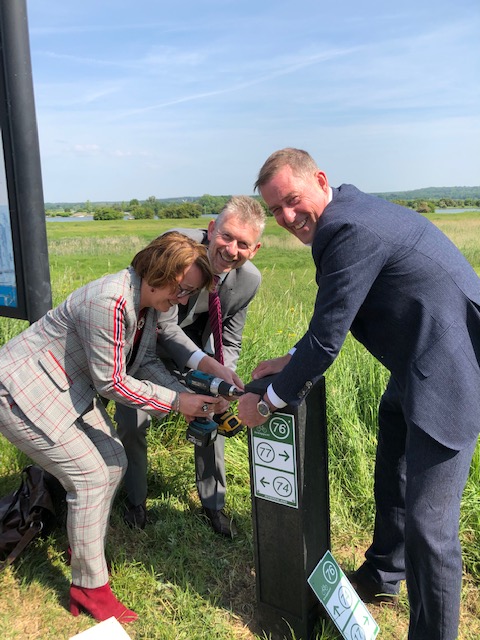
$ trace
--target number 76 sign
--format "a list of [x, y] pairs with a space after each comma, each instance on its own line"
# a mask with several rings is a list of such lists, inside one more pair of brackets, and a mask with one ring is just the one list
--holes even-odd
[[297, 474], [295, 444], [295, 421], [293, 415], [275, 412], [265, 424], [253, 429], [252, 435], [254, 493], [256, 497], [286, 505], [298, 509]]

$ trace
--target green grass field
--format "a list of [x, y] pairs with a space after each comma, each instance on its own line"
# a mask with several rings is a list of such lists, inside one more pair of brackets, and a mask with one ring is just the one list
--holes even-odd
[[[139, 613], [140, 620], [126, 629], [132, 640], [226, 640], [267, 638], [255, 625], [255, 586], [247, 440], [245, 432], [226, 441], [226, 463], [228, 482], [227, 511], [235, 517], [240, 533], [233, 541], [218, 538], [206, 524], [196, 495], [192, 446], [184, 440], [185, 424], [180, 418], [159, 425], [154, 422], [149, 432], [149, 506], [152, 521], [144, 531], [133, 532], [122, 523], [122, 494], [118, 496], [111, 519], [107, 555], [112, 563], [112, 589], [122, 601]], [[372, 489], [378, 401], [387, 379], [387, 372], [349, 336], [340, 355], [326, 374], [332, 537], [332, 553], [346, 570], [359, 564], [371, 538], [374, 513]], [[264, 276], [261, 290], [250, 306], [238, 372], [245, 382], [259, 360], [284, 354], [304, 332], [310, 317], [315, 294], [314, 268], [309, 251], [269, 219], [262, 246], [254, 261]], [[34, 543], [15, 564], [0, 575], [0, 638], [5, 639], [66, 639], [94, 625], [92, 617], [73, 618], [67, 610], [70, 575], [64, 554], [67, 542], [64, 529], [58, 527], [48, 539]], [[53, 298], [56, 305], [78, 286], [126, 266], [138, 249], [171, 226], [203, 226], [206, 220], [155, 221], [59, 222], [47, 224]], [[462, 505], [461, 534], [465, 565], [460, 634], [461, 640], [472, 640], [480, 638], [480, 447], [477, 447]], [[480, 274], [480, 214], [432, 215], [434, 222], [448, 234]], [[397, 607], [368, 606], [380, 626], [382, 638], [393, 640], [405, 639], [408, 625], [408, 604], [404, 589]], [[0, 496], [17, 486], [26, 459], [0, 436]], [[24, 328], [27, 323], [0, 317], [0, 345]], [[332, 640], [337, 637], [333, 624], [319, 620], [315, 640]]]

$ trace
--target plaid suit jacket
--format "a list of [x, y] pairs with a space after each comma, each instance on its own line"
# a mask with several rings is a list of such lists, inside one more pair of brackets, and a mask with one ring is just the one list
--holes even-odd
[[170, 374], [155, 355], [157, 312], [148, 308], [143, 331], [135, 357], [131, 362], [139, 308], [141, 280], [131, 267], [114, 274], [98, 279], [75, 291], [62, 303], [5, 345], [0, 350], [0, 380], [24, 414], [53, 441], [86, 411], [97, 393], [109, 399], [155, 414], [169, 413], [177, 391], [185, 391], [184, 387]]

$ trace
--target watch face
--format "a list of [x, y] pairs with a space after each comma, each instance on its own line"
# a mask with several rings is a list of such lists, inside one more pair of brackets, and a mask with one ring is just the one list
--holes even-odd
[[265, 417], [269, 417], [271, 414], [269, 407], [264, 400], [260, 400], [257, 405], [257, 409], [261, 416]]

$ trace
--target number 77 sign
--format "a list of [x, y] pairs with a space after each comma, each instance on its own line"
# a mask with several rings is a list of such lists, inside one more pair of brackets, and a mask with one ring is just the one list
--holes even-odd
[[294, 508], [298, 508], [297, 474], [295, 444], [295, 420], [293, 415], [275, 412], [266, 423], [252, 430], [252, 439], [254, 492], [256, 497], [286, 505]]

